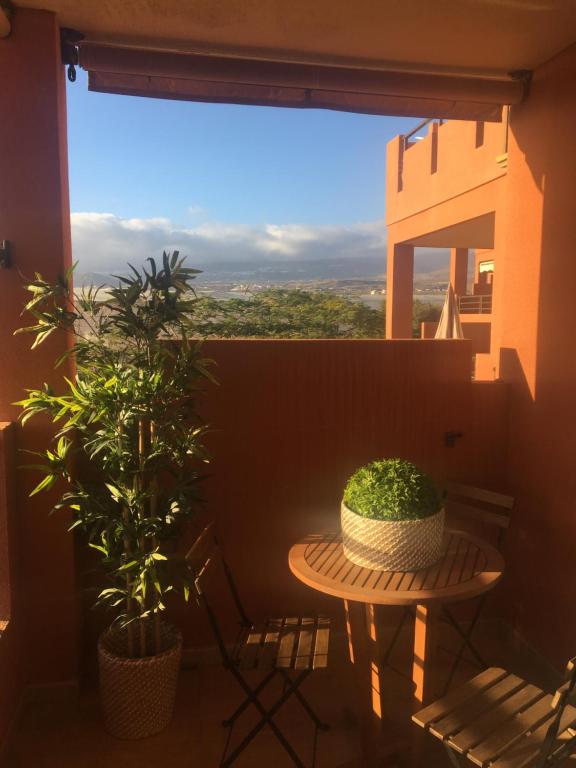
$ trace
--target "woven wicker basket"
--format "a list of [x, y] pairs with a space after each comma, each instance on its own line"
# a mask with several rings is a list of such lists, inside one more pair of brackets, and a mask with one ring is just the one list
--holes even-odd
[[106, 729], [116, 737], [128, 739], [139, 739], [158, 733], [166, 727], [172, 718], [176, 688], [182, 650], [182, 635], [174, 628], [164, 623], [161, 628], [161, 647], [165, 649], [160, 654], [135, 659], [126, 657], [126, 631], [110, 629], [101, 635], [98, 645], [100, 692]]
[[444, 510], [425, 518], [405, 521], [389, 521], [375, 520], [358, 515], [342, 503], [341, 510], [341, 521], [344, 553], [348, 559], [360, 566], [376, 570], [393, 571], [414, 571], [430, 566], [438, 560], [442, 553], [442, 544], [444, 529]]

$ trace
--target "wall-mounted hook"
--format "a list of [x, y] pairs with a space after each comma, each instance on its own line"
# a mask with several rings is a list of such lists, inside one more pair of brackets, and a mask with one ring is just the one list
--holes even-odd
[[67, 76], [70, 82], [75, 82], [76, 78], [76, 67], [79, 62], [78, 47], [78, 43], [84, 39], [84, 35], [70, 28], [62, 28], [60, 33], [61, 43], [61, 51], [62, 63], [67, 66]]
[[11, 265], [11, 252], [10, 241], [6, 240], [2, 240], [0, 243], [0, 268], [9, 268]]
[[448, 431], [444, 433], [444, 442], [446, 447], [454, 447], [457, 439], [463, 438], [463, 433], [454, 431]]

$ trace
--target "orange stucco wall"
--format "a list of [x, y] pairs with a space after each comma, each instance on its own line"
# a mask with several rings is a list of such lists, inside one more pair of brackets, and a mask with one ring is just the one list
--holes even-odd
[[576, 122], [576, 45], [535, 71], [528, 101], [513, 109], [511, 116], [504, 258], [499, 259], [494, 288], [496, 301], [503, 311], [495, 312], [493, 330], [494, 364], [511, 387], [508, 465], [509, 483], [518, 498], [518, 514], [510, 533], [509, 560], [509, 595], [510, 617], [520, 632], [559, 665], [575, 651], [576, 621], [572, 600], [576, 591], [576, 475], [574, 471], [576, 412], [576, 357], [574, 353], [576, 265], [575, 253], [576, 231], [576, 142], [573, 135]]
[[[491, 325], [490, 321], [491, 315], [471, 315], [460, 315], [464, 337], [471, 342], [471, 350], [473, 354], [487, 354], [490, 350]], [[436, 331], [438, 327], [438, 322], [434, 321], [426, 321], [421, 323], [421, 339], [434, 339]]]
[[[0, 102], [3, 116], [0, 122], [0, 238], [11, 240], [14, 265], [11, 269], [0, 270], [0, 348], [2, 352], [2, 369], [0, 377], [0, 421], [15, 420], [19, 409], [11, 404], [22, 397], [24, 388], [40, 386], [44, 380], [56, 384], [67, 371], [65, 366], [53, 374], [53, 361], [65, 348], [65, 339], [55, 339], [36, 351], [29, 352], [30, 338], [11, 335], [23, 323], [20, 315], [25, 299], [21, 274], [29, 278], [38, 270], [51, 279], [70, 264], [70, 234], [66, 146], [64, 69], [60, 63], [60, 39], [55, 16], [51, 13], [19, 10], [14, 15], [12, 36], [0, 41]], [[66, 532], [67, 521], [61, 517], [48, 515], [50, 500], [47, 496], [29, 500], [28, 495], [36, 478], [19, 470], [14, 478], [18, 528], [17, 558], [19, 569], [18, 595], [24, 631], [18, 645], [19, 662], [15, 655], [16, 645], [0, 640], [0, 669], [11, 669], [21, 663], [22, 683], [39, 683], [70, 680], [76, 676], [76, 654], [77, 624], [73, 540]], [[46, 443], [50, 430], [48, 423], [37, 422], [23, 432], [18, 429], [15, 436], [17, 448], [36, 449]], [[7, 724], [0, 708], [0, 737]]]
[[[505, 467], [508, 487], [519, 500], [507, 544], [508, 575], [506, 604], [509, 621], [523, 637], [559, 666], [575, 652], [576, 616], [570, 607], [576, 586], [576, 516], [574, 512], [576, 477], [573, 470], [576, 375], [576, 357], [572, 352], [575, 331], [574, 294], [576, 280], [574, 200], [576, 196], [576, 145], [572, 131], [576, 121], [576, 101], [573, 84], [576, 73], [576, 47], [572, 47], [535, 71], [528, 100], [512, 109], [506, 174], [495, 172], [493, 179], [452, 198], [436, 177], [442, 164], [439, 152], [437, 174], [431, 174], [427, 154], [431, 146], [424, 141], [405, 153], [420, 164], [419, 172], [404, 157], [403, 192], [393, 190], [389, 216], [389, 249], [396, 243], [412, 243], [420, 237], [445, 229], [447, 238], [463, 231], [454, 229], [454, 223], [465, 222], [491, 211], [494, 215], [494, 239], [492, 244], [447, 242], [446, 246], [466, 245], [487, 250], [497, 263], [494, 277], [491, 352], [477, 355], [476, 375], [487, 380], [499, 377], [510, 383], [509, 438]], [[470, 150], [465, 153], [454, 144], [452, 161], [444, 159], [446, 169], [458, 163], [467, 169]], [[397, 172], [393, 167], [388, 176], [388, 187], [397, 183]], [[399, 148], [392, 142], [389, 156], [393, 159]], [[439, 145], [445, 125], [438, 132]], [[459, 173], [454, 166], [454, 185]]]
[[493, 237], [497, 238], [499, 222], [495, 212], [504, 207], [506, 187], [506, 176], [501, 176], [496, 179], [473, 189], [464, 194], [427, 207], [407, 218], [388, 225], [388, 240], [397, 243], [416, 241], [431, 233], [441, 230], [446, 233], [444, 239], [436, 247], [446, 247], [491, 248], [496, 247], [493, 242], [483, 245], [475, 241], [476, 231], [454, 230], [453, 225], [460, 222], [468, 222], [482, 216], [494, 215], [494, 233], [489, 227], [481, 227], [478, 232], [480, 239], [487, 239], [491, 241]]

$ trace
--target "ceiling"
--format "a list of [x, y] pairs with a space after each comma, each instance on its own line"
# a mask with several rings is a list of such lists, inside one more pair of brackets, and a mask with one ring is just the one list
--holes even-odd
[[429, 71], [465, 71], [482, 74], [500, 74], [517, 69], [532, 69], [576, 41], [576, 0], [181, 0], [14, 0], [15, 7], [41, 8], [57, 12], [61, 26], [73, 27], [93, 40], [167, 49], [197, 50], [265, 58], [417, 69]]
[[491, 212], [444, 228], [436, 230], [419, 237], [412, 238], [404, 241], [418, 247], [457, 248], [494, 249], [495, 213]]

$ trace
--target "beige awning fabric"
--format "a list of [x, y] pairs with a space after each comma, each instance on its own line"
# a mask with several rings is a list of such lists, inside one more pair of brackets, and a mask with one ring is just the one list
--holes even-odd
[[172, 99], [307, 108], [322, 108], [373, 114], [494, 121], [501, 121], [503, 105], [519, 103], [524, 95], [524, 83], [517, 79], [494, 79], [464, 76], [422, 74], [248, 59], [201, 54], [148, 50], [95, 43], [82, 43], [80, 47], [80, 64], [89, 74], [89, 88], [94, 91]]
[[462, 329], [456, 298], [451, 284], [450, 283], [446, 296], [442, 312], [436, 332], [435, 339], [463, 339], [464, 335]]

